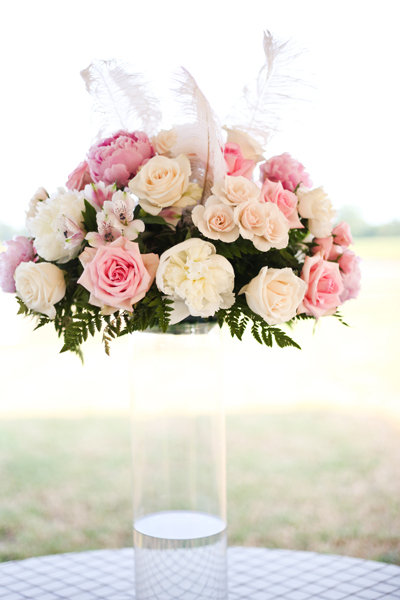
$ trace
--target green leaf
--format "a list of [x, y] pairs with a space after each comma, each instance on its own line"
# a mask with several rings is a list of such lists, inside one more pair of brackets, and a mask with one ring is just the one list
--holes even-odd
[[91, 231], [97, 231], [97, 227], [96, 212], [95, 208], [85, 199], [84, 200], [85, 209], [82, 213], [83, 220], [86, 231], [90, 232]]
[[141, 216], [140, 219], [147, 225], [153, 224], [158, 225], [164, 225], [169, 227], [170, 226], [165, 219], [159, 216], [154, 215], [156, 216], [146, 214], [145, 216]]

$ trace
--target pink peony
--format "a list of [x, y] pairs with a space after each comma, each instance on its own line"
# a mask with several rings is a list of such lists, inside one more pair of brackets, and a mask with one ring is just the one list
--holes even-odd
[[314, 238], [313, 242], [316, 244], [312, 249], [312, 254], [320, 254], [324, 260], [328, 260], [335, 261], [341, 253], [341, 248], [333, 243], [334, 240], [332, 236], [329, 236], [324, 238]]
[[298, 198], [294, 193], [284, 189], [281, 182], [273, 182], [267, 179], [266, 178], [261, 191], [261, 201], [275, 203], [284, 215], [289, 221], [290, 228], [302, 228], [304, 227], [300, 221], [297, 209]]
[[[360, 291], [361, 284], [361, 280], [360, 259], [350, 251], [346, 251], [341, 259], [344, 270], [341, 265], [343, 271], [342, 276], [344, 289], [340, 296], [341, 304], [348, 300], [357, 298]], [[347, 256], [345, 263], [342, 259], [349, 253], [354, 256]]]
[[103, 308], [104, 314], [109, 314], [119, 309], [132, 311], [133, 305], [143, 298], [153, 283], [159, 262], [159, 257], [155, 254], [139, 254], [139, 244], [129, 241], [125, 237], [120, 237], [111, 243], [97, 248], [86, 248], [79, 257], [84, 269], [78, 282], [90, 292], [89, 303]]
[[224, 156], [227, 167], [227, 175], [236, 176], [243, 176], [250, 179], [256, 164], [253, 160], [244, 158], [239, 145], [235, 143], [229, 142], [224, 145]]
[[353, 243], [353, 241], [349, 224], [345, 222], [342, 222], [336, 226], [332, 231], [332, 235], [334, 236], [334, 240], [337, 245], [342, 246], [346, 248]]
[[89, 150], [87, 160], [89, 167], [91, 176], [94, 182], [102, 181], [106, 184], [115, 184], [119, 187], [125, 187], [136, 174], [139, 167], [149, 159], [154, 156], [154, 150], [146, 134], [141, 132], [128, 133], [130, 132], [119, 131], [114, 135], [95, 144]]
[[303, 165], [292, 157], [287, 153], [282, 154], [271, 158], [260, 166], [262, 182], [267, 178], [272, 181], [280, 181], [285, 189], [293, 192], [300, 183], [309, 188], [312, 186], [312, 182]]
[[320, 255], [317, 254], [313, 257], [307, 256], [305, 260], [301, 274], [301, 278], [305, 281], [308, 287], [302, 303], [299, 308], [299, 313], [305, 313], [313, 316], [317, 318], [321, 316], [334, 313], [336, 309], [341, 303], [340, 297], [344, 288], [338, 264], [324, 260]]
[[66, 183], [66, 187], [70, 190], [74, 189], [80, 191], [88, 184], [92, 182], [88, 165], [87, 161], [83, 161], [76, 167], [74, 171], [70, 174]]
[[17, 236], [12, 240], [5, 242], [7, 247], [6, 251], [0, 254], [0, 286], [4, 292], [8, 292], [12, 293], [16, 291], [14, 276], [15, 271], [18, 265], [23, 262], [34, 261], [35, 253], [32, 241], [26, 237], [22, 236]]

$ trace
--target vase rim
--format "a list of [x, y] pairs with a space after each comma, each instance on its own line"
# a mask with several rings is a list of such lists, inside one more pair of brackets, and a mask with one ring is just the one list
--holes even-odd
[[150, 333], [165, 334], [179, 335], [190, 334], [205, 334], [212, 330], [216, 326], [217, 322], [216, 319], [200, 320], [196, 320], [186, 320], [176, 324], [169, 326], [166, 332], [163, 332], [159, 327], [155, 327], [147, 329], [146, 332]]

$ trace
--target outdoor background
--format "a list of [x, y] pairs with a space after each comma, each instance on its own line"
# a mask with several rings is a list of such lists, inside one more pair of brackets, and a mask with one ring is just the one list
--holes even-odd
[[[223, 122], [244, 84], [252, 80], [262, 63], [262, 30], [267, 27], [279, 40], [291, 39], [298, 56], [297, 71], [303, 81], [295, 100], [283, 105], [280, 129], [269, 145], [265, 156], [287, 151], [304, 163], [316, 186], [323, 184], [342, 218], [349, 220], [356, 235], [354, 249], [362, 258], [363, 285], [359, 300], [347, 302], [342, 311], [349, 328], [328, 317], [320, 321], [314, 333], [311, 323], [301, 323], [292, 334], [303, 349], [269, 350], [248, 338], [241, 344], [224, 335], [224, 358], [227, 368], [228, 503], [230, 543], [302, 549], [345, 554], [400, 563], [400, 392], [399, 375], [400, 223], [398, 179], [400, 134], [398, 58], [400, 50], [394, 1], [367, 2], [271, 1], [169, 2], [79, 2], [59, 3], [40, 1], [9, 4], [3, 11], [0, 42], [3, 89], [0, 112], [2, 187], [0, 242], [24, 230], [24, 212], [31, 196], [40, 184], [53, 192], [83, 158], [97, 130], [79, 72], [95, 58], [122, 58], [144, 72], [166, 104], [174, 70], [182, 64], [195, 76]], [[99, 340], [87, 343], [85, 368], [76, 357], [57, 354], [60, 345], [51, 328], [32, 333], [32, 323], [16, 316], [17, 306], [12, 295], [0, 294], [0, 561], [56, 552], [131, 545], [129, 393], [129, 343], [119, 339], [113, 346], [111, 359], [105, 356]]]

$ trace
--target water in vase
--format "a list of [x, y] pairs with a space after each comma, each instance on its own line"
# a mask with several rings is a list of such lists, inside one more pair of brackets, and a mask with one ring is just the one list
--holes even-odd
[[205, 513], [190, 511], [164, 511], [144, 516], [134, 522], [136, 600], [227, 600], [226, 566], [226, 523], [218, 517]]

